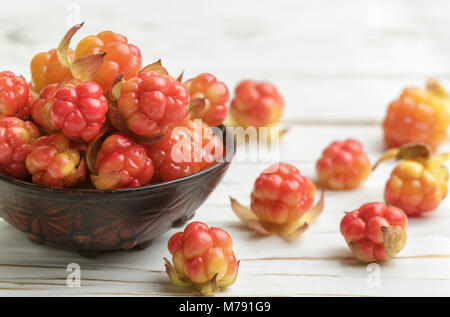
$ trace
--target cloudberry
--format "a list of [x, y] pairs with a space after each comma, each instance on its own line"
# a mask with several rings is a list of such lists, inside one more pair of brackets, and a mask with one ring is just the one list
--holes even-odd
[[84, 82], [71, 81], [58, 85], [54, 84], [48, 86], [43, 89], [38, 100], [34, 102], [31, 112], [34, 121], [43, 127], [48, 133], [55, 132], [61, 132], [66, 136], [72, 140], [82, 142], [88, 142], [94, 139], [99, 133], [105, 122], [108, 109], [108, 104], [101, 87], [97, 84], [93, 82]]
[[223, 158], [223, 143], [221, 139], [213, 133], [213, 130], [204, 122], [198, 119], [193, 121], [187, 118], [178, 125], [172, 129], [158, 142], [148, 146], [147, 150], [155, 165], [156, 172], [153, 182], [169, 181], [195, 173], [212, 165]]
[[97, 175], [91, 175], [91, 180], [97, 189], [115, 189], [137, 187], [142, 186], [148, 183], [154, 174], [154, 166], [151, 159], [147, 156], [145, 148], [141, 145], [136, 143], [130, 138], [124, 135], [116, 133], [105, 139], [98, 153], [96, 167]]
[[423, 212], [428, 212], [436, 209], [447, 194], [447, 183], [449, 178], [449, 174], [443, 163], [450, 158], [450, 153], [444, 153], [431, 157], [431, 151], [427, 146], [419, 144], [405, 145], [399, 149], [392, 149], [386, 152], [379, 161], [380, 162], [392, 158], [400, 159], [401, 161], [392, 172], [389, 179], [386, 184], [384, 194], [386, 202], [402, 209], [409, 216], [416, 216]]
[[408, 143], [423, 143], [429, 145], [434, 150], [444, 141], [447, 139], [447, 129], [450, 123], [450, 98], [446, 91], [434, 80], [429, 80], [426, 88], [406, 88], [397, 100], [393, 101], [389, 106], [383, 123], [385, 144], [387, 148], [398, 147]]
[[168, 248], [173, 257], [173, 265], [166, 260], [166, 271], [174, 284], [180, 286], [186, 286], [194, 284], [199, 291], [206, 295], [211, 295], [218, 291], [220, 287], [227, 287], [234, 283], [238, 272], [238, 263], [233, 251], [233, 243], [229, 234], [223, 229], [208, 226], [204, 223], [200, 222], [192, 222], [185, 228], [184, 232], [179, 232], [175, 234], [169, 239]]
[[226, 104], [229, 100], [229, 92], [227, 86], [222, 82], [218, 81], [214, 75], [207, 73], [202, 73], [196, 77], [185, 82], [183, 84], [187, 89], [191, 98], [191, 102], [195, 102], [197, 100], [201, 101], [200, 105], [192, 107], [190, 114], [192, 119], [199, 118], [206, 122], [209, 126], [218, 126], [225, 120], [227, 113], [227, 108]]
[[267, 234], [278, 233], [284, 238], [290, 240], [296, 238], [307, 229], [308, 225], [312, 223], [322, 211], [323, 207], [323, 192], [320, 200], [314, 207], [313, 205], [316, 188], [314, 184], [308, 177], [301, 175], [299, 170], [293, 166], [285, 163], [277, 163], [272, 165], [268, 168], [256, 179], [251, 197], [251, 209], [241, 206], [236, 200], [231, 199], [233, 209], [240, 219], [251, 228], [260, 233]]
[[33, 182], [40, 185], [59, 188], [66, 187], [72, 187], [83, 181], [85, 177], [85, 172], [84, 163], [80, 161], [80, 156], [79, 152], [70, 146], [70, 141], [62, 134], [51, 134], [53, 135], [43, 136], [39, 138], [33, 143], [31, 152], [26, 159], [26, 166], [29, 172], [32, 176]]
[[[56, 49], [52, 49], [49, 51], [40, 53], [34, 56], [31, 62], [30, 67], [32, 79], [31, 84], [31, 89], [39, 94], [43, 88], [51, 84], [55, 84], [59, 83], [64, 80], [72, 77], [70, 69], [63, 66], [60, 62], [58, 58]], [[73, 51], [69, 48], [68, 55], [72, 60], [74, 56]]]
[[238, 84], [236, 88], [234, 99], [232, 101], [230, 110], [232, 118], [241, 126], [246, 127], [254, 126], [255, 127], [270, 126], [276, 124], [281, 118], [284, 106], [284, 102], [282, 98], [274, 85], [266, 82], [258, 82], [247, 80]]
[[29, 102], [30, 98], [29, 87], [25, 79], [21, 76], [16, 76], [13, 72], [9, 71], [0, 72], [0, 119], [7, 117], [15, 116], [20, 117], [24, 117], [28, 116], [28, 110]]
[[162, 75], [149, 71], [144, 71], [135, 77], [123, 82], [119, 98], [117, 101], [117, 108], [121, 116], [126, 122], [127, 127], [132, 133], [149, 138], [155, 138], [163, 135], [175, 124], [182, 120], [186, 115], [190, 99], [187, 91], [182, 84], [168, 76]]
[[14, 117], [6, 117], [0, 121], [0, 174], [8, 175], [9, 176], [20, 179], [24, 179], [29, 175], [25, 165], [25, 161], [28, 155], [31, 151], [31, 145], [40, 135], [38, 128], [30, 121], [22, 121], [21, 119]]
[[364, 180], [370, 175], [371, 169], [371, 165], [369, 160], [364, 152], [360, 143], [355, 140], [349, 139], [345, 141], [336, 141], [332, 143], [324, 150], [321, 158], [317, 161], [316, 168], [318, 175], [319, 185], [325, 189], [341, 190], [354, 189]]
[[376, 203], [367, 203], [363, 205], [358, 209], [348, 213], [344, 216], [340, 224], [340, 230], [346, 241], [357, 259], [363, 262], [372, 262], [385, 260], [393, 257], [399, 253], [403, 248], [406, 242], [407, 217], [403, 211], [397, 207], [383, 205], [385, 204], [374, 202]]
[[129, 43], [125, 36], [109, 31], [104, 31], [95, 35], [91, 35], [84, 38], [79, 42], [75, 50], [75, 58], [78, 58], [95, 54], [106, 53], [103, 64], [97, 72], [93, 79], [97, 83], [101, 86], [104, 92], [109, 92], [117, 75], [122, 74], [125, 79], [129, 79], [137, 75], [141, 68], [142, 58], [140, 50], [134, 45]]

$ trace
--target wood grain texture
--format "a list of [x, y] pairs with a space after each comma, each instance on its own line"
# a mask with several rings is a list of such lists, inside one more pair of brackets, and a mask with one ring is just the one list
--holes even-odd
[[[381, 287], [369, 287], [367, 281], [371, 271], [353, 259], [337, 227], [344, 212], [358, 207], [364, 202], [381, 200], [385, 181], [393, 165], [389, 163], [379, 168], [361, 188], [350, 192], [327, 192], [324, 212], [299, 241], [287, 243], [277, 237], [258, 237], [246, 230], [232, 213], [228, 199], [230, 195], [248, 204], [253, 181], [266, 165], [279, 159], [294, 164], [306, 175], [315, 177], [314, 165], [322, 150], [332, 140], [356, 136], [363, 144], [373, 162], [383, 150], [381, 123], [387, 104], [407, 85], [423, 85], [427, 77], [435, 76], [450, 87], [449, 4], [446, 0], [420, 1], [361, 0], [329, 1], [248, 1], [228, 0], [226, 6], [221, 1], [126, 1], [41, 1], [34, 2], [14, 1], [0, 12], [1, 66], [29, 76], [28, 62], [35, 53], [55, 47], [65, 30], [72, 4], [79, 5], [82, 20], [86, 21], [83, 36], [106, 28], [126, 33], [130, 41], [140, 47], [147, 62], [163, 57], [170, 71], [176, 73], [186, 70], [186, 77], [205, 71], [212, 72], [232, 87], [242, 78], [270, 79], [279, 86], [287, 105], [283, 125], [290, 129], [283, 139], [278, 152], [263, 156], [264, 162], [251, 161], [245, 148], [239, 148], [237, 156], [224, 180], [197, 212], [196, 219], [228, 230], [233, 237], [236, 253], [241, 262], [238, 281], [220, 296], [257, 296], [276, 295], [299, 296], [319, 295], [324, 296], [435, 296], [450, 295], [450, 200], [446, 199], [434, 213], [410, 220], [407, 245], [398, 257], [381, 265]], [[165, 245], [173, 230], [156, 239], [151, 247], [143, 251], [113, 252], [94, 259], [83, 258], [75, 253], [31, 244], [24, 235], [0, 219], [0, 295], [107, 296], [197, 296], [193, 290], [173, 287], [164, 272], [163, 257], [169, 255]], [[82, 286], [77, 288], [66, 287], [66, 268], [69, 263], [78, 263], [81, 267]], [[450, 150], [449, 141], [440, 150]], [[182, 31], [174, 26], [182, 24]]]

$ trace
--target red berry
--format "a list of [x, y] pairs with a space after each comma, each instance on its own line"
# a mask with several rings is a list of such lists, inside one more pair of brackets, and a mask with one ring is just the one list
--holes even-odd
[[173, 257], [173, 262], [174, 270], [180, 275], [185, 276], [195, 284], [200, 284], [208, 282], [216, 275], [216, 281], [219, 286], [224, 287], [231, 285], [237, 276], [238, 264], [233, 251], [233, 244], [230, 235], [224, 230], [219, 228], [209, 227], [205, 224], [200, 222], [193, 222], [187, 226], [184, 232], [179, 232], [172, 236], [168, 243], [168, 248]]
[[115, 189], [137, 187], [142, 186], [148, 183], [154, 174], [154, 167], [151, 159], [147, 156], [145, 148], [141, 145], [136, 143], [130, 138], [121, 134], [113, 134], [104, 141], [98, 154], [96, 167], [98, 175], [91, 175], [91, 179], [97, 189]]
[[282, 98], [274, 85], [264, 82], [259, 83], [251, 80], [247, 80], [240, 83], [236, 88], [235, 97], [232, 101], [230, 110], [233, 118], [238, 124], [244, 127], [255, 126], [253, 127], [271, 126], [279, 121], [283, 113], [284, 103]]
[[38, 100], [34, 102], [31, 111], [34, 121], [41, 125], [48, 132], [60, 131], [66, 136], [72, 140], [82, 142], [88, 142], [94, 139], [99, 133], [105, 122], [108, 105], [107, 101], [103, 94], [102, 88], [97, 84], [93, 82], [89, 82], [73, 83], [69, 82], [61, 85], [49, 85], [43, 89]]
[[100, 85], [104, 92], [109, 92], [117, 75], [122, 74], [126, 80], [136, 76], [141, 68], [142, 58], [140, 50], [134, 45], [130, 44], [125, 36], [109, 31], [103, 31], [96, 35], [91, 35], [86, 37], [79, 42], [75, 50], [75, 58], [102, 53], [106, 53], [104, 62], [94, 77], [94, 81]]
[[[52, 49], [49, 51], [40, 53], [34, 56], [31, 62], [30, 66], [32, 79], [31, 83], [31, 87], [36, 93], [40, 93], [42, 89], [48, 85], [53, 84], [59, 83], [65, 79], [72, 78], [72, 75], [70, 69], [63, 66], [60, 62], [58, 58], [56, 49]], [[68, 53], [69, 57], [73, 59], [73, 51], [69, 48]]]
[[186, 115], [186, 108], [189, 103], [189, 94], [182, 84], [168, 76], [160, 75], [150, 71], [143, 71], [137, 76], [123, 83], [120, 97], [117, 103], [118, 110], [130, 131], [138, 135], [153, 138], [164, 135], [170, 127], [183, 119]]
[[346, 241], [352, 250], [356, 258], [363, 262], [372, 262], [380, 260], [385, 260], [393, 257], [402, 250], [406, 242], [407, 215], [401, 209], [391, 206], [387, 206], [381, 203], [366, 203], [358, 209], [346, 214], [343, 218], [340, 224], [340, 230]]
[[53, 135], [43, 136], [39, 138], [33, 143], [31, 152], [26, 159], [26, 166], [33, 179], [34, 183], [51, 187], [72, 187], [76, 185], [84, 179], [84, 169], [80, 161], [80, 156], [79, 152], [70, 146], [70, 142], [63, 134], [51, 134]]
[[369, 160], [364, 152], [360, 143], [355, 140], [349, 139], [345, 141], [336, 141], [330, 144], [323, 152], [322, 156], [317, 162], [316, 167], [320, 186], [327, 189], [343, 190], [356, 188], [360, 183], [368, 177], [371, 171], [371, 165]]
[[447, 93], [436, 81], [430, 80], [426, 89], [418, 88], [406, 88], [398, 98], [389, 105], [386, 116], [383, 123], [385, 145], [389, 148], [401, 146], [408, 143], [423, 143], [428, 145], [434, 150], [444, 141], [447, 139], [447, 129], [450, 123], [450, 110], [449, 97]]
[[190, 175], [210, 166], [223, 158], [223, 144], [221, 139], [213, 133], [212, 129], [205, 123], [200, 120], [193, 121], [186, 119], [177, 126], [171, 130], [158, 142], [149, 146], [147, 150], [155, 165], [156, 173], [153, 181], [156, 182], [172, 180]]
[[0, 72], [0, 119], [3, 119], [5, 117], [17, 116], [24, 117], [28, 116], [29, 109], [28, 108], [29, 104], [28, 104], [30, 96], [29, 87], [25, 79], [21, 76], [17, 76], [12, 72], [8, 71]]
[[285, 163], [278, 163], [271, 166], [260, 175], [255, 182], [251, 198], [251, 210], [263, 221], [279, 224], [285, 224], [292, 223], [301, 218], [311, 207], [314, 201], [316, 187], [312, 181], [307, 177], [301, 175], [299, 170], [293, 166]]
[[25, 161], [28, 155], [31, 151], [31, 145], [40, 135], [38, 128], [30, 121], [22, 121], [21, 119], [14, 117], [7, 117], [0, 121], [0, 174], [8, 175], [9, 176], [20, 179], [24, 179], [29, 175], [25, 165]]
[[216, 126], [221, 124], [225, 120], [227, 113], [227, 109], [226, 104], [229, 100], [229, 92], [227, 87], [223, 82], [219, 82], [214, 75], [207, 73], [202, 73], [196, 77], [183, 83], [190, 95], [192, 101], [199, 99], [203, 100], [202, 106], [195, 107], [190, 111], [191, 118], [197, 118], [201, 119], [211, 126]]

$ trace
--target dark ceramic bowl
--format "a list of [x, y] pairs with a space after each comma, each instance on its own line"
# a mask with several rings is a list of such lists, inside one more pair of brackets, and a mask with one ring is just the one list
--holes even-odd
[[148, 246], [151, 240], [172, 228], [182, 226], [194, 216], [196, 210], [207, 198], [222, 178], [235, 154], [235, 141], [232, 132], [222, 127], [224, 141], [225, 159], [206, 169], [192, 175], [165, 183], [150, 185], [138, 188], [117, 190], [58, 189], [41, 186], [0, 175], [0, 216], [16, 228], [26, 233], [32, 242], [45, 244], [60, 248], [75, 250], [83, 254], [94, 254], [98, 252], [122, 249], [141, 248]]

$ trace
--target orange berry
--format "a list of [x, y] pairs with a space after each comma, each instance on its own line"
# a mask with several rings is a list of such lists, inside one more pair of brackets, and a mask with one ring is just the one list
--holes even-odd
[[399, 97], [389, 105], [386, 116], [383, 123], [385, 144], [387, 148], [397, 147], [409, 143], [423, 143], [428, 145], [434, 150], [444, 141], [447, 139], [447, 129], [450, 123], [450, 100], [448, 95], [438, 83], [430, 81], [427, 88], [406, 88]]
[[[58, 58], [56, 49], [52, 49], [47, 52], [43, 52], [36, 55], [33, 58], [30, 65], [31, 74], [32, 78], [31, 83], [31, 89], [38, 93], [46, 86], [52, 84], [59, 83], [65, 79], [72, 78], [71, 71], [60, 63]], [[69, 54], [69, 58], [73, 59], [73, 50], [69, 49], [68, 54]]]
[[109, 31], [104, 31], [97, 34], [96, 36], [92, 35], [86, 37], [79, 42], [75, 50], [75, 58], [82, 57], [95, 54], [106, 53], [104, 62], [96, 74], [93, 81], [97, 82], [102, 88], [105, 93], [109, 92], [112, 87], [114, 80], [118, 74], [123, 74], [125, 81], [137, 75], [141, 67], [142, 59], [140, 50], [135, 46], [129, 43], [125, 36]]

